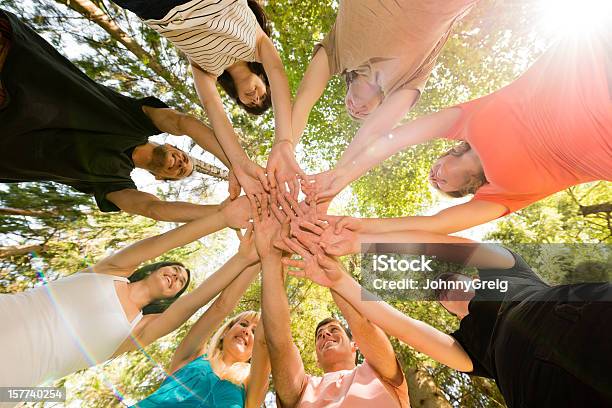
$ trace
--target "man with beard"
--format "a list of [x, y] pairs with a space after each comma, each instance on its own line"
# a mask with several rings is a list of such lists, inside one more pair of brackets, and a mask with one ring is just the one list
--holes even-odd
[[[52, 181], [68, 185], [84, 193], [93, 195], [102, 212], [122, 211], [164, 221], [185, 222], [209, 215], [218, 210], [218, 206], [209, 206], [180, 202], [167, 202], [145, 192], [139, 191], [129, 174], [136, 167], [150, 171], [157, 179], [176, 180], [189, 176], [194, 170], [194, 162], [186, 153], [172, 146], [149, 142], [148, 137], [165, 132], [174, 135], [189, 135], [199, 146], [217, 156], [224, 164], [230, 165], [212, 130], [194, 117], [177, 112], [156, 98], [152, 97], [136, 99], [122, 95], [107, 87], [94, 82], [34, 31], [10, 13], [0, 10], [0, 150], [4, 152], [0, 165], [0, 183]], [[233, 183], [233, 196], [238, 195]]]

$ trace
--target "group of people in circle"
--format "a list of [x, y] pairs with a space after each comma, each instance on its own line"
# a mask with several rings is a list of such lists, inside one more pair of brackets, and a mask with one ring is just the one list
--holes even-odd
[[[0, 10], [0, 146], [10, 154], [0, 162], [0, 183], [54, 181], [93, 195], [101, 212], [120, 211], [183, 224], [167, 232], [132, 244], [82, 271], [22, 293], [0, 295], [0, 386], [31, 386], [43, 384], [149, 344], [180, 327], [201, 308], [213, 300], [178, 346], [161, 387], [135, 406], [260, 407], [272, 377], [279, 407], [410, 407], [408, 387], [388, 335], [458, 371], [495, 379], [509, 407], [612, 406], [611, 331], [607, 326], [612, 313], [612, 289], [609, 282], [548, 286], [519, 255], [502, 247], [478, 244], [450, 234], [497, 219], [571, 186], [612, 177], [612, 25], [596, 27], [588, 35], [561, 37], [514, 82], [489, 95], [397, 125], [419, 99], [438, 57], [457, 22], [473, 8], [477, 0], [340, 0], [335, 24], [315, 49], [293, 101], [282, 61], [271, 40], [268, 18], [257, 0], [113, 0], [177, 47], [189, 60], [195, 88], [210, 124], [171, 108], [155, 97], [131, 98], [93, 81], [12, 12]], [[364, 298], [364, 290], [344, 269], [337, 257], [359, 252], [363, 242], [416, 243], [415, 250], [476, 267], [481, 280], [506, 279], [510, 289], [504, 299], [487, 299], [487, 290], [473, 290], [466, 295], [445, 291], [436, 294], [440, 304], [462, 321], [459, 329], [449, 335], [401, 313], [385, 302]], [[471, 200], [426, 217], [360, 218], [327, 215], [328, 204], [345, 187], [384, 160], [403, 149], [439, 138], [457, 141], [455, 146], [433, 163], [428, 177], [432, 186], [450, 197], [472, 196]], [[346, 79], [346, 109], [361, 126], [333, 169], [314, 175], [306, 174], [295, 159], [295, 149], [308, 122], [308, 115], [334, 74]], [[230, 198], [219, 206], [167, 201], [138, 189], [130, 175], [135, 166], [147, 170], [160, 180], [179, 180], [198, 172], [193, 158], [174, 146], [152, 143], [147, 138], [162, 133], [187, 136], [227, 166]], [[344, 319], [324, 318], [315, 329], [313, 338], [322, 377], [307, 374], [290, 329], [290, 311], [284, 285], [286, 272], [328, 287]], [[227, 227], [239, 230], [240, 249], [216, 272], [187, 294], [191, 272], [180, 262], [147, 263], [160, 255]], [[258, 115], [273, 107], [275, 138], [265, 169], [248, 158], [227, 116], [217, 84], [247, 113]], [[261, 312], [247, 311], [226, 320], [251, 282], [262, 274]], [[470, 278], [451, 273], [443, 278], [454, 281]], [[356, 365], [357, 348], [365, 359]]]

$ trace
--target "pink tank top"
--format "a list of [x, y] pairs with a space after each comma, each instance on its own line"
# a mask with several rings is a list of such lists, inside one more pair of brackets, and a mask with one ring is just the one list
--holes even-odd
[[371, 366], [366, 361], [352, 370], [344, 370], [327, 373], [322, 377], [307, 376], [307, 384], [300, 400], [296, 407], [301, 408], [369, 408], [373, 407], [382, 408], [410, 408], [407, 385], [404, 377], [400, 385], [396, 386], [381, 378]]

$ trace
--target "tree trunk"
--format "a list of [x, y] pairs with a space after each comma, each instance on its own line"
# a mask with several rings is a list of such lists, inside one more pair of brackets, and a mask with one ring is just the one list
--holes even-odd
[[25, 255], [31, 252], [41, 252], [45, 249], [44, 245], [25, 245], [21, 246], [4, 246], [0, 247], [0, 258], [8, 258], [14, 256], [20, 256]]
[[410, 368], [404, 372], [408, 383], [410, 402], [412, 408], [453, 408], [447, 400], [429, 373], [424, 368]]

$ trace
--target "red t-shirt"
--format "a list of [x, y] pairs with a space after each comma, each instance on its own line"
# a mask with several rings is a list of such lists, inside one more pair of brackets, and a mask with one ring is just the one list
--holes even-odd
[[598, 180], [612, 180], [612, 55], [612, 40], [603, 34], [580, 38], [569, 38], [559, 42], [539, 58], [529, 70], [511, 84], [492, 94], [457, 106], [463, 111], [461, 117], [444, 138], [468, 141], [480, 158], [488, 183], [478, 189], [473, 199], [496, 202], [507, 207], [506, 215], [552, 194], [577, 184]]

